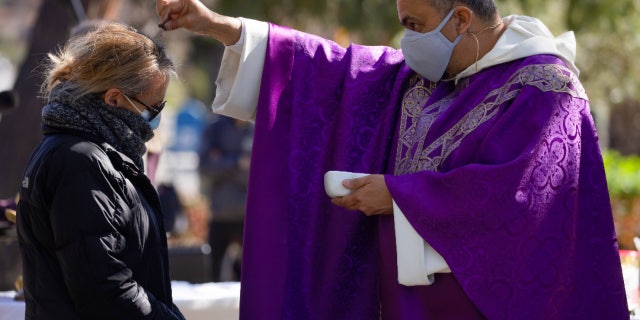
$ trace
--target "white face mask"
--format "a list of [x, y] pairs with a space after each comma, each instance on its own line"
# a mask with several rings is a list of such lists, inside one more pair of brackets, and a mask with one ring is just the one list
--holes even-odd
[[149, 111], [145, 109], [146, 110], [140, 111], [140, 110], [130, 99], [127, 95], [123, 94], [123, 95], [127, 100], [140, 114], [143, 119], [147, 121], [147, 122], [150, 126], [152, 130], [158, 129], [161, 118], [161, 113], [157, 114], [157, 116], [150, 120], [149, 121], [150, 115]]
[[452, 43], [440, 32], [453, 15], [454, 10], [451, 10], [438, 26], [432, 31], [425, 33], [421, 33], [407, 29], [401, 42], [401, 46], [407, 65], [413, 70], [425, 78], [433, 82], [440, 81], [449, 63], [453, 50], [463, 36], [459, 35]]

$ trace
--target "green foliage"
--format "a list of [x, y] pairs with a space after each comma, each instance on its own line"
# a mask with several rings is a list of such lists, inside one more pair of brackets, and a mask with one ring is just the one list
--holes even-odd
[[342, 29], [347, 30], [353, 41], [361, 44], [382, 45], [388, 45], [395, 34], [402, 29], [398, 20], [395, 1], [381, 0], [329, 0], [325, 1], [307, 0], [268, 0], [256, 1], [220, 0], [216, 7], [219, 12], [234, 16], [240, 16], [260, 20], [268, 21], [331, 38], [336, 31]]
[[640, 195], [640, 156], [634, 155], [625, 156], [614, 150], [608, 150], [603, 153], [604, 164], [610, 196], [613, 198], [631, 198]]
[[591, 0], [571, 0], [569, 3], [567, 20], [569, 28], [578, 31], [615, 32], [623, 31], [630, 25], [638, 25], [637, 19], [633, 20], [633, 16], [637, 16], [640, 5], [637, 0], [619, 0], [613, 1]]

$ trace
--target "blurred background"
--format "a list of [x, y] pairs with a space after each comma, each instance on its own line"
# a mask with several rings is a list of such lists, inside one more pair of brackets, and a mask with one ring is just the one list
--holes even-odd
[[[225, 248], [227, 265], [221, 270], [211, 271], [209, 228], [212, 212], [209, 186], [200, 169], [203, 159], [203, 134], [210, 123], [220, 120], [209, 111], [215, 94], [215, 80], [224, 47], [214, 40], [184, 31], [160, 32], [154, 1], [146, 0], [0, 0], [0, 92], [5, 91], [0, 100], [0, 198], [5, 200], [9, 209], [18, 191], [23, 170], [31, 151], [40, 141], [40, 112], [44, 102], [38, 94], [41, 77], [38, 66], [48, 51], [53, 50], [67, 39], [71, 28], [84, 19], [104, 19], [125, 22], [164, 42], [178, 67], [179, 79], [172, 81], [167, 97], [168, 105], [156, 138], [149, 143], [149, 151], [155, 156], [148, 159], [148, 164], [158, 169], [151, 175], [164, 201], [169, 217], [174, 275], [174, 279], [205, 283], [213, 279], [237, 281], [238, 246]], [[580, 77], [588, 93], [602, 145], [620, 248], [634, 250], [633, 238], [640, 233], [640, 74], [640, 63], [635, 62], [640, 53], [640, 0], [505, 0], [497, 2], [502, 15], [519, 14], [535, 16], [547, 24], [555, 35], [571, 30], [575, 32], [578, 44], [577, 66], [581, 69]], [[223, 14], [264, 20], [292, 27], [332, 39], [344, 46], [354, 43], [398, 47], [403, 31], [398, 21], [395, 2], [390, 0], [202, 0], [207, 6]], [[0, 274], [16, 269], [19, 259], [12, 236], [12, 222], [0, 220]], [[245, 155], [251, 142], [249, 138], [242, 140], [243, 150], [234, 150]]]

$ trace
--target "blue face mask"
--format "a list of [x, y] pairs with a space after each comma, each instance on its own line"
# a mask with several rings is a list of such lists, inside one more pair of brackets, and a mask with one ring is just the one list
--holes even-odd
[[433, 82], [440, 81], [449, 63], [453, 50], [463, 36], [459, 35], [452, 43], [440, 32], [453, 15], [454, 10], [451, 10], [438, 26], [432, 31], [425, 33], [421, 33], [407, 29], [401, 42], [401, 46], [407, 65], [413, 70], [425, 78]]
[[[150, 120], [148, 120], [149, 113], [146, 109], [144, 112], [143, 110], [142, 116], [147, 122], [150, 126], [152, 130], [156, 130], [159, 126], [161, 119], [161, 114], [158, 114], [157, 116]], [[147, 116], [146, 118], [145, 116], [145, 112]]]
[[150, 115], [149, 111], [145, 109], [146, 110], [140, 111], [140, 110], [130, 99], [128, 96], [123, 94], [123, 95], [127, 100], [140, 114], [143, 119], [147, 121], [147, 122], [150, 126], [152, 130], [156, 130], [159, 126], [161, 118], [161, 113], [157, 114], [157, 116], [150, 120], [149, 121]]

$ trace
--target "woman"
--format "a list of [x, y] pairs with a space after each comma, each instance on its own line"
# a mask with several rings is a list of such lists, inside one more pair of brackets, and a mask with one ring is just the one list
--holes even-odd
[[170, 78], [175, 75], [175, 67], [161, 46], [153, 40], [131, 28], [117, 23], [105, 23], [71, 38], [60, 52], [49, 55], [42, 91], [49, 99], [42, 112], [44, 139], [31, 156], [23, 179], [17, 213], [18, 234], [22, 256], [27, 319], [185, 319], [173, 303], [168, 266], [167, 242], [157, 193], [143, 171], [143, 158], [146, 142], [154, 136], [153, 129], [157, 126]]

